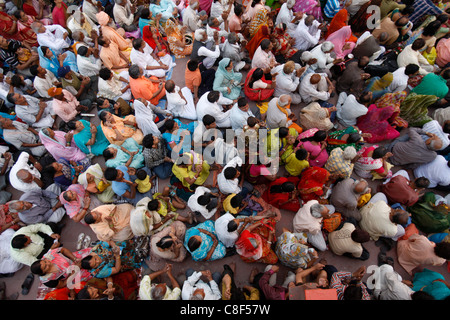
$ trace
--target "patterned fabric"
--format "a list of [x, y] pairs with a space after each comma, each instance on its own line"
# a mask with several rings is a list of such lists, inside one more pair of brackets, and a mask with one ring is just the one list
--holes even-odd
[[421, 18], [426, 15], [438, 15], [444, 12], [440, 9], [440, 8], [433, 4], [434, 3], [430, 0], [415, 0], [413, 4], [414, 8], [414, 12], [409, 16], [409, 20], [414, 24], [416, 24], [420, 19]]
[[281, 263], [286, 266], [294, 269], [301, 268], [306, 269], [308, 264], [312, 259], [312, 255], [308, 252], [307, 238], [304, 233], [298, 233], [284, 232], [278, 237], [275, 251]]
[[332, 18], [338, 13], [340, 9], [340, 5], [338, 0], [328, 0], [324, 8], [324, 13], [328, 18]]
[[265, 8], [261, 8], [255, 15], [249, 25], [249, 29], [250, 37], [253, 37], [257, 32], [262, 25], [267, 25], [268, 23], [268, 10]]
[[[91, 274], [95, 277], [100, 278], [105, 278], [111, 275], [112, 269], [115, 265], [115, 260], [114, 255], [112, 249], [107, 242], [102, 241], [92, 249], [92, 253], [97, 254], [101, 259], [102, 257], [102, 262], [95, 268], [90, 270]], [[140, 264], [138, 261], [135, 250], [134, 251], [135, 244], [133, 239], [125, 241], [117, 242], [116, 241], [116, 245], [122, 250], [121, 255], [121, 267], [120, 272], [126, 271], [134, 269], [140, 268]]]
[[323, 20], [322, 9], [320, 5], [319, 1], [313, 0], [297, 0], [293, 8], [294, 12], [300, 12], [298, 11], [305, 13], [309, 15], [314, 15], [315, 19], [322, 23]]
[[164, 158], [166, 157], [167, 153], [167, 143], [164, 139], [160, 139], [158, 146], [156, 149], [150, 148], [144, 148], [142, 154], [143, 152], [145, 164], [148, 168], [152, 168], [161, 164], [164, 163]]
[[345, 160], [343, 156], [343, 151], [341, 148], [337, 148], [333, 150], [330, 154], [326, 164], [325, 164], [324, 168], [330, 172], [330, 174], [342, 174], [344, 179], [350, 177], [353, 171], [354, 164], [349, 160]]
[[393, 112], [392, 116], [387, 120], [392, 124], [399, 127], [408, 128], [408, 122], [403, 119], [399, 116], [400, 114], [400, 106], [407, 96], [407, 91], [397, 91], [399, 92], [388, 93], [384, 94], [381, 98], [376, 101], [376, 104], [378, 108], [392, 107], [394, 110], [394, 114]]
[[[352, 273], [350, 272], [343, 271], [341, 272], [337, 272], [333, 273], [330, 285], [330, 288], [333, 288], [337, 290], [338, 298], [338, 300], [343, 300], [344, 293], [345, 289], [349, 286], [347, 285], [345, 280], [352, 278]], [[362, 295], [362, 300], [371, 300], [370, 295], [367, 290], [367, 288], [365, 284], [361, 282], [360, 284], [362, 291], [363, 297]]]
[[[205, 230], [215, 235], [215, 229], [214, 224], [210, 219], [200, 224], [187, 230], [185, 236], [184, 245], [191, 255], [194, 261], [200, 261], [204, 260], [207, 256], [209, 251], [212, 246], [213, 242], [212, 238], [199, 230], [200, 228]], [[220, 242], [219, 242], [213, 253], [208, 261], [218, 260], [224, 257], [226, 253], [226, 247]], [[188, 243], [189, 239], [193, 236], [200, 236], [202, 239], [201, 246], [192, 252], [189, 250]]]
[[421, 127], [426, 123], [432, 120], [432, 118], [428, 116], [428, 107], [437, 101], [438, 97], [431, 95], [419, 95], [411, 92], [401, 104], [400, 109], [400, 116], [408, 122], [410, 126]]
[[298, 185], [298, 189], [300, 193], [300, 197], [303, 201], [305, 203], [311, 200], [318, 200], [318, 198], [324, 194], [324, 184], [328, 181], [330, 174], [326, 169], [318, 167], [311, 167], [304, 170], [301, 175], [300, 181]]

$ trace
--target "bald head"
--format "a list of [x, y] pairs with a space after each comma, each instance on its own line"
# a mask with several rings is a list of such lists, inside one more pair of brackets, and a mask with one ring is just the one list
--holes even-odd
[[320, 82], [321, 78], [322, 77], [318, 74], [313, 74], [310, 79], [310, 83], [312, 84], [316, 84]]
[[360, 180], [355, 182], [354, 187], [354, 192], [357, 194], [362, 194], [366, 193], [368, 188], [368, 184], [366, 180], [362, 179]]
[[280, 102], [278, 104], [281, 106], [286, 106], [290, 104], [291, 102], [291, 97], [288, 95], [284, 94], [280, 96], [278, 101]]
[[16, 175], [18, 179], [26, 183], [31, 183], [33, 180], [33, 175], [28, 171], [24, 169], [20, 169], [22, 170], [18, 170]]

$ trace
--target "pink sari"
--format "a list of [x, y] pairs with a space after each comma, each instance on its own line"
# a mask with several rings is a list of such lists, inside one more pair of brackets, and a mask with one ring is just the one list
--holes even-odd
[[395, 112], [394, 108], [390, 107], [379, 108], [373, 103], [368, 109], [368, 113], [358, 118], [357, 122], [357, 126], [361, 131], [365, 133], [369, 133], [372, 135], [370, 138], [366, 138], [366, 142], [370, 143], [374, 143], [386, 140], [392, 140], [398, 137], [401, 134], [389, 123], [388, 119], [392, 117]]
[[[64, 197], [64, 192], [60, 194], [59, 199], [61, 203], [64, 207], [68, 216], [72, 218], [77, 214], [84, 205], [84, 201], [85, 191], [84, 187], [80, 184], [76, 184], [69, 186], [69, 188], [65, 191], [73, 191], [76, 195], [76, 199], [71, 201], [67, 201]], [[86, 224], [83, 219], [80, 222], [85, 225], [87, 225]]]
[[65, 132], [61, 131], [54, 131], [55, 134], [53, 139], [48, 136], [41, 131], [40, 130], [39, 136], [44, 146], [47, 150], [55, 159], [57, 161], [62, 158], [63, 158], [69, 161], [78, 161], [82, 160], [86, 158], [86, 154], [79, 149], [76, 145], [73, 139], [72, 140], [71, 146], [66, 146]]
[[293, 8], [294, 13], [295, 12], [301, 12], [305, 13], [309, 15], [314, 15], [315, 19], [321, 22], [323, 21], [323, 17], [322, 10], [320, 6], [320, 2], [316, 0], [297, 0]]
[[[354, 42], [349, 41], [352, 36], [351, 26], [346, 26], [332, 33], [327, 39], [327, 41], [333, 42], [334, 46], [334, 50], [337, 59], [341, 58], [345, 58], [348, 54], [350, 54], [355, 46]], [[350, 43], [350, 49], [344, 50], [343, 49], [344, 45], [348, 43], [349, 45]]]
[[[49, 260], [57, 266], [58, 271], [53, 273], [47, 274], [39, 278], [44, 283], [53, 280], [57, 280], [61, 277], [67, 279], [72, 271], [70, 267], [75, 265], [75, 263], [61, 253], [61, 247], [59, 248], [53, 249], [47, 252], [42, 259], [46, 259]], [[74, 281], [80, 282], [89, 280], [93, 277], [89, 270], [85, 269], [79, 269], [78, 273], [73, 277]], [[78, 259], [82, 259], [90, 254], [92, 248], [88, 248], [72, 253]]]

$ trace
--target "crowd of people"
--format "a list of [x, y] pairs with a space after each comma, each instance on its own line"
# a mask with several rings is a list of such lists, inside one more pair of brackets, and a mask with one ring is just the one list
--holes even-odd
[[[251, 1], [211, 0], [0, 0], [0, 94], [1, 102], [0, 119], [0, 274], [11, 278], [20, 268], [31, 270], [21, 286], [26, 295], [36, 277], [48, 290], [43, 300], [288, 300], [297, 287], [319, 290], [334, 289], [338, 300], [449, 300], [450, 291], [449, 277], [428, 268], [447, 264], [450, 257], [450, 91], [450, 3], [437, 0], [255, 0]], [[377, 255], [379, 282], [375, 288], [367, 282], [367, 269], [340, 270], [320, 256], [326, 250], [343, 259], [365, 260]], [[171, 270], [188, 259], [198, 262], [218, 261], [226, 257], [235, 259], [216, 270], [188, 269], [182, 282]], [[240, 286], [235, 280], [237, 261], [266, 265], [264, 270], [253, 268], [246, 285]], [[61, 240], [61, 234], [76, 223], [85, 230], [74, 240], [77, 250], [69, 250]], [[276, 281], [281, 265], [289, 270], [284, 280]], [[366, 249], [369, 241], [374, 241], [380, 252]], [[292, 228], [279, 227], [283, 214]], [[398, 272], [401, 267], [411, 278], [403, 279]], [[7, 299], [4, 284], [0, 287], [1, 299]], [[172, 75], [184, 73], [184, 84]], [[395, 247], [398, 259], [388, 256]]]

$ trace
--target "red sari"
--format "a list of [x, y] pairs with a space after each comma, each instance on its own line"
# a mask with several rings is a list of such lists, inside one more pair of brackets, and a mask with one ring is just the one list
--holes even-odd
[[324, 195], [324, 184], [328, 181], [330, 174], [326, 169], [319, 167], [309, 167], [302, 172], [300, 176], [300, 181], [298, 184], [298, 188], [300, 195], [300, 197], [305, 203], [311, 200], [318, 200], [320, 196]]
[[[325, 35], [325, 39], [327, 39], [331, 34], [348, 25], [347, 22], [348, 12], [345, 8], [343, 9], [342, 9], [335, 15], [330, 23], [330, 24]], [[356, 42], [357, 38], [356, 37], [352, 35], [348, 40], [348, 41], [352, 42]]]
[[283, 205], [279, 205], [289, 200], [292, 194], [286, 192], [280, 193], [273, 193], [270, 191], [271, 187], [276, 185], [280, 185], [286, 182], [291, 182], [297, 186], [300, 180], [298, 177], [280, 177], [271, 183], [263, 194], [262, 197], [264, 201], [275, 207], [280, 209], [284, 209], [289, 211], [296, 212], [300, 209], [301, 205], [298, 197], [295, 197], [294, 200], [288, 202]]
[[38, 47], [39, 45], [37, 41], [37, 36], [35, 32], [31, 29], [31, 25], [35, 20], [35, 19], [32, 15], [28, 15], [28, 20], [25, 22], [18, 20], [17, 23], [18, 30], [22, 37], [22, 42], [26, 43], [27, 44], [31, 47]]
[[264, 39], [270, 39], [270, 31], [268, 25], [262, 25], [258, 30], [256, 33], [250, 40], [245, 47], [249, 53], [250, 60], [251, 59], [252, 59], [255, 52], [260, 45], [261, 41]]
[[[271, 245], [268, 241], [269, 237], [270, 230], [274, 230], [276, 221], [272, 218], [270, 219], [264, 220], [263, 224], [254, 229], [252, 232], [245, 230], [242, 232], [239, 238], [236, 242], [236, 249], [241, 259], [245, 262], [250, 263], [254, 262], [258, 262], [266, 264], [275, 264], [278, 262], [278, 258], [275, 252], [272, 250]], [[258, 247], [256, 248], [253, 247], [250, 242], [250, 238], [255, 239], [258, 243]]]
[[[263, 101], [270, 98], [273, 94], [274, 92], [274, 88], [270, 89], [256, 89], [250, 88], [249, 84], [251, 80], [253, 72], [257, 69], [255, 68], [249, 71], [246, 78], [244, 85], [244, 92], [246, 96], [249, 100], [256, 101]], [[267, 80], [263, 77], [261, 80], [266, 83], [270, 85], [272, 82], [271, 80]]]
[[165, 40], [157, 30], [156, 36], [156, 40], [153, 37], [153, 33], [151, 30], [151, 26], [147, 25], [145, 27], [144, 25], [142, 37], [145, 42], [153, 49], [155, 53], [158, 53], [158, 50], [156, 41], [159, 43], [162, 49], [166, 51], [166, 53], [170, 53], [169, 49], [166, 45], [166, 41]]
[[367, 142], [371, 144], [386, 140], [392, 140], [399, 137], [400, 133], [390, 124], [388, 120], [395, 116], [395, 109], [391, 106], [380, 108], [373, 104], [368, 108], [368, 113], [362, 116], [357, 119], [357, 127], [364, 133], [370, 133], [372, 136], [369, 138], [365, 138]]
[[7, 39], [12, 39], [22, 41], [22, 39], [21, 35], [17, 31], [11, 34], [7, 33], [12, 29], [14, 22], [14, 20], [7, 14], [0, 10], [0, 14], [7, 20], [0, 20], [0, 35], [3, 37]]

